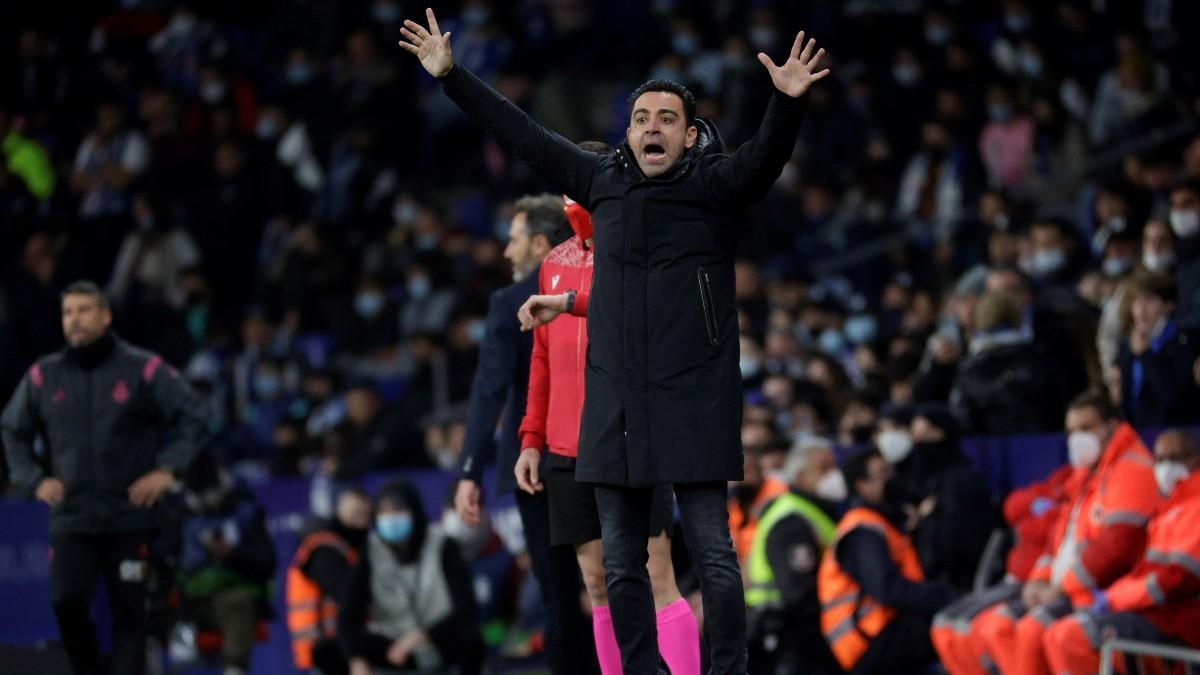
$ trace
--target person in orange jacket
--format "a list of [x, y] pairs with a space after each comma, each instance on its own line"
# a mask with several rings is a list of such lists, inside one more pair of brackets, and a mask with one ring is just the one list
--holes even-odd
[[1115, 408], [1102, 392], [1087, 392], [1070, 404], [1066, 420], [1070, 459], [1075, 472], [1068, 490], [1073, 498], [1056, 523], [1048, 547], [1023, 585], [987, 589], [979, 597], [992, 593], [993, 604], [972, 618], [938, 622], [932, 637], [944, 666], [954, 675], [985, 673], [993, 667], [1005, 675], [1050, 675], [1042, 643], [1045, 629], [1076, 608], [1089, 606], [1092, 592], [1104, 588], [1131, 568], [1140, 557], [1145, 543], [1144, 527], [1160, 502], [1153, 472], [1153, 458], [1130, 426], [1119, 421]]
[[1104, 590], [1092, 592], [1090, 608], [1055, 623], [1045, 634], [1044, 645], [1052, 671], [1059, 674], [1083, 675], [1098, 672], [1100, 665], [1098, 653], [1102, 639], [1110, 634], [1122, 638], [1200, 648], [1200, 530], [1195, 526], [1200, 517], [1200, 453], [1195, 442], [1181, 430], [1161, 434], [1155, 445], [1155, 475], [1160, 493], [1168, 498], [1149, 525], [1146, 554], [1134, 569]]
[[1023, 582], [1028, 580], [1039, 557], [1047, 545], [1054, 526], [1060, 516], [1064, 505], [1069, 503], [1068, 487], [1075, 470], [1069, 463], [1056, 470], [1046, 479], [1013, 491], [1004, 499], [1003, 514], [1014, 535], [1015, 542], [1006, 559], [1006, 575], [1017, 581]]

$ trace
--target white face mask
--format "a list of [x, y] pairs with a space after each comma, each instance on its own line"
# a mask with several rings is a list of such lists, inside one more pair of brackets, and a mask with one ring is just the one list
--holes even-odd
[[907, 432], [899, 430], [887, 430], [879, 433], [877, 443], [881, 454], [885, 460], [892, 465], [900, 463], [910, 454], [913, 447], [913, 440]]
[[844, 476], [840, 470], [836, 469], [832, 469], [824, 474], [818, 481], [814, 490], [815, 494], [823, 499], [833, 502], [840, 502], [845, 500], [848, 495], [848, 488]]
[[1156, 463], [1154, 470], [1155, 477], [1161, 494], [1165, 497], [1170, 495], [1177, 484], [1187, 478], [1190, 473], [1189, 469], [1184, 464], [1173, 461], [1164, 461]]
[[1102, 450], [1099, 438], [1092, 432], [1076, 431], [1071, 433], [1068, 439], [1069, 456], [1071, 465], [1076, 468], [1091, 468], [1096, 464], [1100, 457]]
[[1197, 233], [1200, 229], [1200, 210], [1183, 210], [1175, 209], [1170, 212], [1169, 218], [1172, 229], [1178, 237], [1184, 239], [1189, 238]]
[[1169, 251], [1162, 253], [1145, 252], [1143, 256], [1143, 264], [1149, 271], [1158, 273], [1167, 271], [1175, 264], [1175, 257], [1172, 252]]

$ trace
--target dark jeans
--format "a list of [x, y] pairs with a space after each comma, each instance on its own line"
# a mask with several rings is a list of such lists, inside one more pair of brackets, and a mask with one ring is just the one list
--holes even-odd
[[[596, 485], [596, 496], [603, 535], [607, 590], [625, 675], [656, 675], [660, 668], [656, 629], [656, 615], [647, 568], [647, 546], [653, 489]], [[741, 575], [728, 527], [726, 483], [701, 483], [697, 484], [676, 484], [674, 488], [685, 540], [700, 581], [704, 612], [705, 634], [710, 647], [711, 675], [739, 675], [747, 672], [745, 601]]]
[[532, 495], [518, 491], [516, 501], [523, 525], [534, 575], [538, 583], [545, 613], [545, 639], [547, 664], [554, 675], [594, 675], [599, 673], [590, 623], [583, 615], [580, 602], [582, 584], [574, 549], [570, 546], [551, 547], [550, 537], [548, 496], [545, 491]]
[[147, 628], [145, 586], [149, 568], [145, 558], [148, 551], [149, 533], [139, 532], [112, 534], [59, 533], [50, 535], [52, 601], [65, 650], [75, 675], [94, 675], [102, 672], [94, 625], [89, 612], [97, 589], [97, 579], [103, 576], [111, 614], [113, 638], [112, 672], [122, 675], [143, 675], [145, 668]]

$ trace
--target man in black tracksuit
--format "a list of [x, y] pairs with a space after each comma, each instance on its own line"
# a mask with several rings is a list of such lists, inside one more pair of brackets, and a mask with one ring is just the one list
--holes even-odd
[[[89, 612], [98, 576], [103, 575], [113, 620], [113, 673], [140, 675], [144, 672], [146, 647], [145, 586], [149, 540], [153, 524], [150, 507], [188, 466], [206, 438], [206, 422], [191, 391], [175, 370], [154, 354], [130, 346], [110, 332], [111, 312], [101, 290], [90, 282], [76, 282], [63, 291], [61, 320], [68, 347], [35, 363], [21, 381], [0, 418], [6, 454], [17, 489], [50, 505], [51, 578], [54, 607], [64, 645], [75, 675], [100, 673], [100, 657]], [[45, 442], [45, 452], [35, 450], [35, 440], [40, 434]]]
[[766, 54], [758, 55], [775, 88], [757, 135], [732, 155], [726, 154], [715, 125], [696, 117], [694, 96], [678, 83], [650, 80], [633, 93], [627, 141], [613, 153], [591, 154], [540, 125], [453, 60], [450, 42], [428, 9], [428, 28], [406, 20], [401, 46], [417, 57], [427, 72], [440, 79], [445, 93], [469, 116], [593, 216], [596, 256], [590, 306], [572, 290], [534, 308], [535, 322], [523, 307], [522, 322], [528, 330], [564, 311], [581, 315], [587, 307], [589, 340], [576, 480], [596, 484], [610, 606], [626, 675], [652, 675], [659, 670], [655, 610], [645, 563], [654, 485], [673, 484], [686, 541], [702, 582], [705, 623], [714, 674], [747, 672], [745, 610], [741, 577], [727, 527], [726, 483], [742, 478], [741, 395], [733, 266], [740, 216], [768, 192], [792, 154], [800, 126], [805, 92], [830, 71], [817, 69], [822, 53], [799, 33], [783, 66], [776, 66]]

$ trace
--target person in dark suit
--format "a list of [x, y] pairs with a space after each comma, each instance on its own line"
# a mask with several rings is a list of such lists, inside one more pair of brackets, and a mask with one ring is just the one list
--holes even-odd
[[[488, 464], [496, 464], [496, 494], [516, 491], [514, 470], [518, 452], [518, 429], [525, 412], [532, 347], [532, 333], [521, 333], [517, 312], [523, 302], [537, 291], [539, 265], [551, 249], [572, 236], [560, 195], [527, 196], [517, 201], [504, 256], [513, 264], [513, 283], [492, 293], [469, 403], [466, 434], [460, 460], [460, 479], [456, 487], [455, 508], [460, 518], [469, 526], [479, 523], [482, 473]], [[577, 673], [595, 663], [589, 623], [584, 620], [579, 602], [581, 588], [573, 548], [550, 546], [548, 497], [545, 492], [530, 494], [515, 492], [534, 574], [542, 594], [546, 619], [546, 646], [548, 662], [554, 675]], [[504, 417], [497, 437], [497, 421], [503, 410]]]

